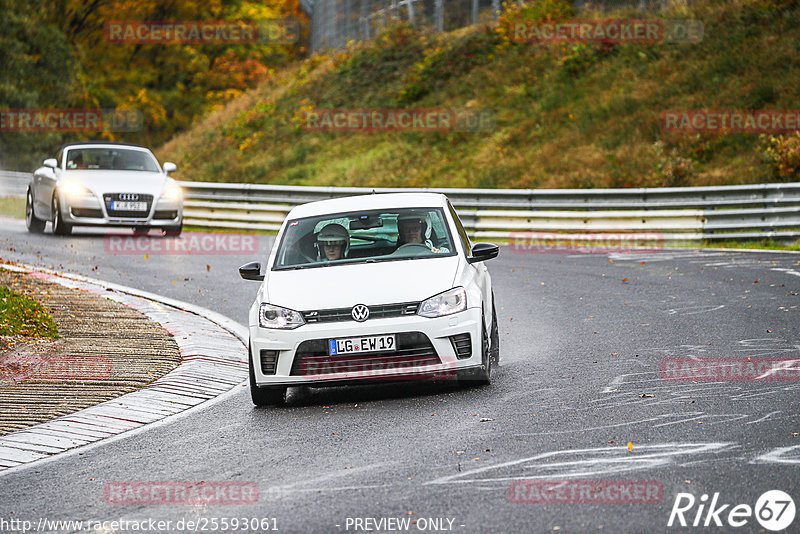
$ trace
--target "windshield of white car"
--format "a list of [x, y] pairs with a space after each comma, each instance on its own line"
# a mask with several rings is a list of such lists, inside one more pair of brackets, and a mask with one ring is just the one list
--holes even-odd
[[394, 209], [357, 211], [288, 220], [278, 249], [272, 270], [302, 269], [360, 263], [370, 263], [443, 257], [456, 255], [455, 249], [449, 228], [441, 208], [398, 208]]
[[78, 148], [67, 150], [65, 170], [105, 170], [128, 171], [160, 172], [157, 161], [146, 151], [117, 148], [95, 148]]

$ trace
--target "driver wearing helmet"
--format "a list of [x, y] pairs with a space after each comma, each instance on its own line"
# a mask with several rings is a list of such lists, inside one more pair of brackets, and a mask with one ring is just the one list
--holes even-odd
[[398, 217], [398, 229], [399, 233], [398, 242], [398, 247], [410, 243], [418, 243], [424, 245], [435, 253], [448, 253], [449, 249], [442, 247], [434, 247], [430, 238], [432, 227], [430, 222], [430, 218], [426, 212], [414, 211], [401, 213]]
[[325, 226], [317, 235], [317, 240], [318, 260], [323, 261], [331, 261], [344, 259], [349, 250], [349, 234], [345, 227], [336, 223], [332, 223]]

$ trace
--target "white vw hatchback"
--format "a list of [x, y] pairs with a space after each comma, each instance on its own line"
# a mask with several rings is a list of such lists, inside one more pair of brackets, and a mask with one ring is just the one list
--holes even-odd
[[283, 403], [288, 386], [322, 386], [380, 381], [402, 381], [427, 378], [456, 377], [460, 382], [488, 384], [499, 356], [498, 331], [490, 276], [483, 262], [498, 255], [497, 244], [471, 243], [452, 205], [444, 195], [429, 193], [391, 193], [332, 199], [297, 206], [286, 216], [263, 271], [260, 261], [239, 268], [242, 278], [263, 281], [249, 313], [251, 395], [255, 405]]
[[183, 207], [181, 189], [168, 173], [176, 170], [174, 163], [166, 162], [162, 168], [150, 150], [140, 146], [122, 143], [102, 142], [69, 143], [61, 147], [55, 157], [45, 160], [42, 167], [36, 170], [28, 187], [26, 207], [26, 223], [29, 231], [39, 233], [43, 231], [47, 221], [51, 221], [54, 234], [69, 235], [74, 226], [112, 226], [132, 227], [137, 232], [146, 232], [152, 227], [161, 228], [166, 235], [179, 236], [182, 230]]

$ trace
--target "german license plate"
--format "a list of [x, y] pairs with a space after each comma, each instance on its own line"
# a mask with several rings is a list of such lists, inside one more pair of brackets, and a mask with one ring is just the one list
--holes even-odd
[[329, 340], [329, 355], [335, 355], [372, 352], [377, 352], [396, 351], [396, 344], [395, 335], [383, 335], [381, 336], [376, 336], [354, 337]]
[[111, 201], [111, 210], [116, 211], [147, 211], [147, 202], [117, 201]]

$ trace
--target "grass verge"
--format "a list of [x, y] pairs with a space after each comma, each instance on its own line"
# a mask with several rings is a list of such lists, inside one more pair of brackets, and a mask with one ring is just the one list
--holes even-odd
[[0, 336], [19, 336], [58, 339], [58, 333], [57, 326], [47, 311], [36, 301], [7, 289], [6, 287], [0, 286]]
[[25, 215], [25, 198], [18, 198], [0, 197], [0, 216], [5, 216], [23, 219]]

